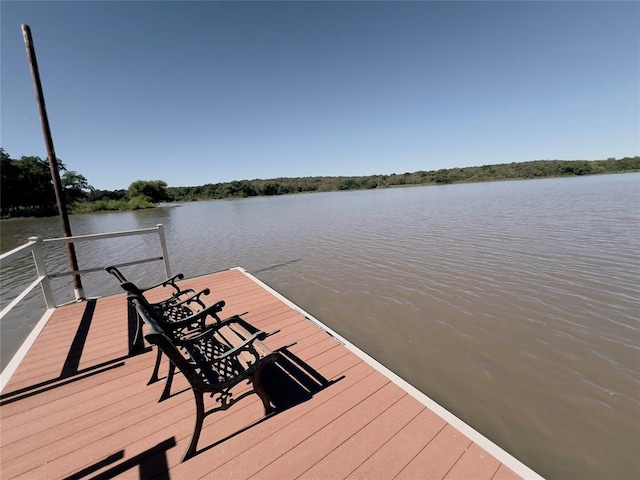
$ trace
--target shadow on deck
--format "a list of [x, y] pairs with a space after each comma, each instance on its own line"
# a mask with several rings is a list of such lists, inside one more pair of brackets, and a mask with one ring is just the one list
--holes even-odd
[[205, 422], [197, 455], [182, 463], [181, 456], [190, 439], [196, 414], [186, 378], [176, 375], [174, 393], [163, 402], [157, 403], [163, 385], [146, 385], [155, 359], [136, 337], [137, 318], [128, 308], [124, 294], [61, 307], [54, 313], [0, 396], [0, 476], [5, 479], [60, 478], [68, 479], [129, 477], [151, 479], [219, 477], [248, 478], [468, 478], [499, 480], [522, 478], [512, 468], [528, 474], [529, 470], [503, 452], [499, 460], [431, 410], [412, 393], [324, 331], [267, 288], [237, 269], [183, 281], [185, 286], [197, 290], [208, 287], [226, 302], [225, 315], [250, 311], [244, 318], [261, 331], [280, 331], [264, 341], [271, 350], [282, 350], [283, 356], [263, 371], [263, 384], [277, 410], [265, 418], [261, 401], [253, 394], [227, 410], [215, 413]]

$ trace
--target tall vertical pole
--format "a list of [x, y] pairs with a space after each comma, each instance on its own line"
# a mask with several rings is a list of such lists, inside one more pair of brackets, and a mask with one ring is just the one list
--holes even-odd
[[[67, 210], [63, 195], [64, 195], [52, 138], [46, 108], [31, 32], [29, 26], [22, 24], [22, 31], [29, 64], [33, 80], [35, 93], [40, 115], [43, 133], [48, 155], [48, 160], [54, 188], [58, 210], [62, 219], [63, 229], [63, 234], [66, 238], [72, 236]], [[75, 250], [73, 243], [67, 243], [66, 246], [71, 270], [75, 272], [79, 270]], [[75, 298], [79, 300], [84, 298], [84, 294], [80, 276], [74, 273], [73, 278]]]

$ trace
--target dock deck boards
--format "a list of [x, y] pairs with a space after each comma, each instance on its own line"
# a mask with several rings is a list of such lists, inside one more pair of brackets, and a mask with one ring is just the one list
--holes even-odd
[[69, 478], [196, 479], [200, 478], [309, 479], [426, 479], [479, 479], [506, 480], [522, 477], [495, 457], [347, 347], [240, 270], [231, 270], [183, 281], [181, 286], [213, 290], [206, 302], [225, 299], [224, 315], [249, 312], [242, 317], [265, 332], [281, 331], [264, 341], [271, 350], [296, 342], [289, 350], [331, 383], [314, 393], [312, 397], [263, 420], [262, 403], [253, 394], [227, 410], [206, 417], [196, 456], [183, 463], [179, 462], [188, 444], [194, 424], [195, 403], [184, 379], [178, 374], [170, 399], [157, 403], [164, 382], [146, 385], [156, 356], [152, 351], [129, 357], [127, 303], [124, 294], [57, 308], [3, 391], [0, 401], [0, 477], [4, 479]]

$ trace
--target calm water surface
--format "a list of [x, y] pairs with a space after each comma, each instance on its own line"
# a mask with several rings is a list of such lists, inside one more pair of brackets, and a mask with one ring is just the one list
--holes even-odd
[[[640, 295], [640, 173], [591, 177], [331, 193], [195, 203], [149, 211], [72, 216], [73, 234], [96, 233], [165, 225], [173, 270], [192, 276], [242, 265], [547, 478], [614, 479], [640, 479]], [[81, 268], [154, 256], [159, 244], [154, 236], [77, 245]], [[2, 221], [2, 252], [24, 243], [29, 236], [59, 237], [60, 223], [58, 219]], [[3, 366], [43, 306], [39, 295], [34, 295], [24, 307], [1, 325]], [[2, 272], [2, 304], [35, 277], [30, 261]], [[118, 286], [103, 272], [83, 277], [87, 295], [118, 293]], [[133, 280], [150, 282], [162, 277], [161, 265], [149, 264], [128, 269]], [[45, 252], [58, 271], [66, 267], [64, 250]], [[66, 280], [55, 284], [58, 302], [72, 300]]]

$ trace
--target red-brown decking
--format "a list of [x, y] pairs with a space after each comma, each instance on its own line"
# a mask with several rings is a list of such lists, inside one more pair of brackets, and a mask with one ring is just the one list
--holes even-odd
[[[264, 342], [273, 349], [297, 342], [290, 350], [329, 381], [336, 380], [307, 400], [251, 426], [264, 416], [260, 399], [254, 394], [227, 410], [206, 417], [197, 456], [181, 464], [180, 460], [190, 439], [194, 421], [194, 400], [180, 374], [172, 391], [178, 392], [162, 403], [156, 403], [164, 382], [146, 385], [156, 354], [151, 352], [128, 357], [127, 307], [124, 294], [98, 299], [91, 317], [91, 303], [77, 303], [57, 309], [2, 393], [0, 412], [0, 475], [1, 479], [92, 478], [196, 479], [200, 478], [411, 479], [443, 478], [508, 480], [521, 477], [374, 367], [239, 269], [182, 281], [182, 286], [213, 289], [207, 300], [225, 299], [225, 314], [248, 312], [243, 318], [266, 332], [281, 331]], [[517, 470], [518, 462], [501, 459]], [[518, 473], [528, 476], [526, 466]]]

